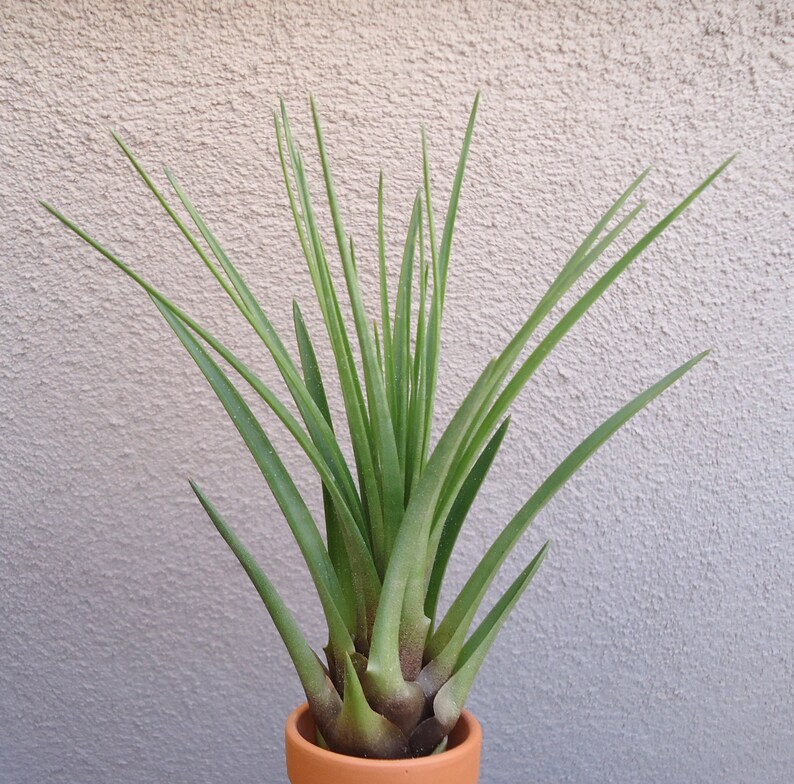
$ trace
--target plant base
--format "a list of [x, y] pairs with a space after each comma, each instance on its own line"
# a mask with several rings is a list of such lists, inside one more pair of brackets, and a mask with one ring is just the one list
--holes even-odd
[[315, 744], [315, 725], [307, 704], [293, 710], [286, 722], [286, 759], [288, 776], [292, 784], [478, 784], [482, 734], [481, 727], [472, 714], [464, 710], [458, 723], [450, 735], [447, 750], [433, 756], [403, 760], [375, 760], [338, 754], [321, 748]]

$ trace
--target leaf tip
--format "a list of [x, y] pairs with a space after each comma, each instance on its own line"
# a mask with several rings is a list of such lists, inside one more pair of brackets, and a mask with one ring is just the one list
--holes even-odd
[[317, 104], [313, 94], [310, 94], [309, 99], [312, 118], [315, 128], [318, 133], [320, 132], [320, 119], [319, 112], [317, 108]]
[[109, 127], [108, 129], [111, 136], [118, 145], [124, 149], [126, 148], [126, 145], [120, 134], [115, 128]]
[[679, 373], [679, 378], [692, 369], [703, 360], [711, 353], [712, 349], [710, 348], [701, 352], [690, 359], [679, 367], [678, 371], [673, 371]]

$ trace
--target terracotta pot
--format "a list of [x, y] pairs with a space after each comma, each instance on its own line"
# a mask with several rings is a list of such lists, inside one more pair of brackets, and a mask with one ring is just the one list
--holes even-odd
[[482, 733], [480, 725], [471, 713], [464, 710], [460, 720], [450, 735], [447, 751], [432, 756], [405, 760], [377, 760], [354, 757], [335, 753], [321, 748], [314, 742], [316, 726], [306, 703], [293, 711], [286, 722], [286, 759], [288, 776], [292, 784], [478, 784]]

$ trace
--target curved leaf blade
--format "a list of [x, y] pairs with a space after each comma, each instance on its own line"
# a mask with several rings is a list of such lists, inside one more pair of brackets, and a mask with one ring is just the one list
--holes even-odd
[[433, 621], [435, 617], [439, 595], [448, 563], [462, 526], [501, 445], [510, 422], [508, 416], [492, 437], [466, 478], [445, 520], [429, 581], [425, 604], [425, 614]]
[[318, 592], [328, 624], [332, 644], [339, 655], [344, 651], [353, 652], [351, 637], [354, 625], [352, 608], [347, 605], [336, 574], [316, 525], [297, 488], [256, 418], [235, 387], [183, 324], [162, 304], [155, 300], [155, 304], [196, 363], [213, 389], [244, 441], [269, 486], [287, 521], [305, 560]]
[[517, 513], [500, 534], [483, 557], [462, 590], [452, 604], [427, 646], [427, 658], [435, 658], [455, 639], [461, 639], [461, 629], [467, 629], [497, 571], [529, 525], [559, 490], [592, 455], [628, 421], [709, 354], [705, 351], [686, 362], [634, 398], [601, 424], [565, 458]]
[[417, 755], [429, 754], [451, 732], [458, 720], [475, 678], [485, 658], [507, 617], [535, 575], [546, 555], [551, 543], [547, 541], [538, 553], [511, 585], [487, 615], [465, 646], [453, 675], [438, 689], [433, 688], [429, 696], [435, 695], [433, 702], [433, 716], [421, 724], [410, 738], [413, 753]]
[[339, 696], [313, 651], [306, 641], [291, 613], [261, 567], [194, 481], [190, 480], [191, 487], [219, 533], [235, 555], [257, 591], [273, 621], [285, 645], [315, 714], [321, 721], [324, 716], [329, 724], [336, 719], [342, 708]]

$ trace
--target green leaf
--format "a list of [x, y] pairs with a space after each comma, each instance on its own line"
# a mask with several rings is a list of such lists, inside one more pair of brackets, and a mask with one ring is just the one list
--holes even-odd
[[416, 321], [415, 345], [411, 383], [407, 428], [406, 472], [405, 485], [405, 503], [407, 504], [425, 466], [426, 458], [425, 421], [427, 376], [426, 369], [426, 310], [429, 268], [425, 258], [422, 213], [420, 208], [418, 231], [419, 247], [419, 303]]
[[[362, 589], [374, 607], [381, 587], [369, 551], [351, 511], [342, 496], [341, 491], [322, 456], [295, 419], [277, 398], [250, 369], [210, 333], [164, 296], [158, 290], [51, 205], [45, 202], [39, 203], [68, 228], [117, 267], [141, 287], [156, 301], [192, 330], [238, 372], [243, 379], [254, 389], [281, 420], [310, 459], [333, 498], [340, 518], [347, 548], [355, 561], [361, 567], [358, 571], [362, 580]], [[327, 431], [331, 432], [324, 420]]]
[[510, 611], [539, 568], [551, 544], [551, 540], [548, 540], [526, 568], [519, 576], [492, 609], [467, 641], [462, 650], [455, 667], [455, 674], [466, 668], [471, 674], [473, 665], [475, 671], [479, 668], [487, 652]]
[[[506, 412], [509, 406], [550, 351], [587, 310], [642, 251], [692, 203], [722, 172], [730, 162], [732, 157], [719, 167], [624, 254], [577, 302], [551, 331], [515, 374], [491, 407], [489, 399], [482, 411], [477, 413], [480, 423], [475, 434], [468, 440], [464, 454], [459, 456], [459, 462], [466, 470], [470, 467], [498, 421]], [[558, 279], [514, 339], [508, 345], [496, 361], [496, 371], [493, 376], [493, 390], [494, 394], [509, 372], [525, 342], [546, 314], [570, 285], [569, 281], [578, 276], [589, 263], [586, 253], [577, 266], [572, 267], [570, 274]], [[641, 204], [593, 250], [590, 255], [602, 252], [604, 246], [610, 244], [639, 210]], [[445, 512], [451, 504], [458, 486], [450, 480], [440, 509]], [[433, 557], [441, 533], [439, 524], [430, 539], [429, 558]], [[617, 201], [624, 200], [645, 174], [643, 173]], [[614, 211], [615, 205], [607, 213]]]
[[461, 625], [452, 639], [440, 654], [426, 665], [417, 679], [428, 699], [432, 699], [452, 676], [463, 668], [467, 671], [461, 678], [461, 685], [467, 689], [461, 696], [464, 701], [475, 675], [506, 616], [539, 567], [551, 543], [547, 542], [529, 565], [492, 609], [468, 641], [463, 645], [468, 626]]
[[343, 705], [333, 738], [335, 752], [380, 759], [393, 759], [409, 757], [407, 737], [395, 725], [370, 706], [350, 657], [345, 655], [345, 683]]
[[[440, 335], [448, 266], [459, 199], [476, 117], [480, 94], [478, 92], [473, 103], [457, 167], [446, 215], [440, 248], [436, 254], [432, 252], [434, 235], [432, 217], [430, 221], [431, 253], [433, 260], [433, 290], [428, 321], [427, 350], [426, 366], [428, 375], [426, 397], [425, 428], [425, 437], [428, 444], [431, 432], [437, 382], [440, 347]], [[427, 161], [426, 144], [423, 144], [423, 168], [425, 172], [425, 185], [428, 198], [428, 214], [432, 215], [429, 196], [429, 167]]]
[[423, 174], [423, 180], [424, 186], [430, 250], [431, 252], [431, 261], [434, 265], [437, 259], [435, 230], [434, 225], [434, 218], [431, 195], [431, 180], [425, 128], [423, 126], [421, 130], [422, 146]]
[[353, 608], [346, 605], [344, 595], [320, 534], [312, 517], [293, 481], [257, 420], [234, 386], [178, 318], [154, 298], [154, 302], [209, 382], [243, 439], [264, 477], [289, 525], [308, 567], [322, 604], [335, 654], [340, 656], [345, 651], [353, 653], [351, 635], [354, 630]]
[[[378, 249], [379, 271], [379, 283], [383, 348], [382, 364], [387, 395], [393, 395], [393, 387], [391, 380], [394, 376], [394, 363], [392, 343], [391, 322], [389, 306], [387, 271], [385, 249], [385, 240], [383, 210], [383, 172], [381, 171], [379, 176], [378, 191]], [[389, 403], [392, 416], [395, 409], [394, 401], [389, 397]]]
[[414, 259], [421, 211], [421, 196], [417, 193], [413, 206], [402, 259], [395, 310], [393, 333], [394, 376], [391, 380], [393, 387], [392, 397], [394, 401], [395, 408], [393, 416], [395, 431], [399, 438], [399, 457], [402, 468], [406, 462], [408, 433], [408, 420], [412, 367], [410, 355], [411, 349], [411, 301], [413, 282]]
[[458, 210], [458, 205], [464, 174], [475, 123], [480, 96], [479, 90], [475, 97], [470, 114], [466, 132], [463, 143], [447, 210], [444, 228], [441, 243], [438, 254], [439, 258], [440, 280], [440, 298], [443, 303], [445, 291], [448, 266], [451, 250], [454, 228]]
[[[412, 497], [399, 530], [384, 579], [383, 588], [373, 631], [367, 671], [368, 678], [381, 694], [401, 692], [404, 688], [400, 658], [400, 641], [403, 604], [411, 575], [421, 571], [433, 513], [443, 487], [444, 478], [450, 470], [455, 455], [465, 434], [463, 425], [471, 415], [471, 410], [479, 407], [491, 379], [492, 362], [468, 394], [443, 434], [433, 453]], [[407, 619], [415, 627], [418, 652], [420, 659], [426, 626], [423, 612]], [[411, 597], [419, 602], [422, 611], [423, 595]]]
[[[364, 600], [365, 592], [361, 585], [353, 585], [360, 580], [355, 580], [346, 548], [343, 534], [332, 495], [324, 484], [322, 490], [327, 543], [330, 558], [341, 585], [348, 606], [356, 607], [356, 640], [362, 645], [368, 637], [366, 604]], [[305, 383], [309, 392], [328, 423], [333, 430], [330, 411], [315, 352], [297, 301], [293, 299], [293, 321]]]
[[[532, 333], [562, 296], [590, 265], [616, 238], [629, 224], [644, 206], [640, 204], [597, 244], [595, 248], [580, 259], [567, 276], [558, 276], [521, 330], [500, 355], [497, 361], [492, 391], [494, 395]], [[465, 450], [459, 457], [458, 462], [464, 471], [471, 467], [498, 420], [506, 414], [510, 405], [526, 384], [534, 371], [550, 352], [552, 346], [547, 339], [525, 362], [487, 413], [477, 412], [477, 416], [481, 421], [477, 424], [472, 437], [467, 439]], [[602, 280], [608, 279], [607, 285], [602, 286], [600, 281], [569, 311], [564, 320], [565, 330], [551, 331], [558, 342], [568, 330], [597, 298], [588, 295], [596, 292], [600, 295], [624, 268], [619, 261]], [[449, 481], [440, 506], [441, 513], [437, 517], [428, 548], [428, 566], [432, 565], [442, 534], [442, 523], [459, 489], [460, 474], [456, 480], [453, 476]], [[624, 195], [636, 187], [639, 177]]]
[[378, 329], [378, 324], [377, 320], [373, 320], [373, 337], [376, 350], [378, 363], [381, 374], [384, 378], [384, 384], [385, 382], [385, 376], [383, 354]]
[[333, 432], [331, 415], [315, 351], [306, 327], [298, 302], [293, 299], [293, 321], [305, 383], [309, 393]]
[[[494, 377], [494, 387], [501, 386], [510, 369], [537, 328], [565, 294], [603, 253], [626, 229], [644, 207], [644, 202], [638, 205], [611, 230], [591, 249], [593, 235], [603, 229], [647, 174], [647, 169], [633, 182], [607, 211], [549, 287], [527, 320], [501, 353], [496, 361], [496, 373]], [[491, 409], [475, 436], [469, 443], [465, 455], [461, 457], [462, 465], [470, 467], [493, 429], [497, 420], [507, 412], [507, 406]], [[458, 490], [453, 483], [446, 490], [443, 509], [451, 503], [453, 495]], [[436, 542], [431, 539], [431, 553]], [[440, 530], [435, 533], [435, 540], [440, 536]], [[512, 388], [521, 390], [515, 383]]]
[[601, 252], [592, 252], [591, 248], [598, 238], [651, 171], [649, 166], [638, 176], [601, 217], [565, 265], [550, 288], [552, 289], [557, 285], [563, 284], [566, 278], [573, 276], [576, 278], [580, 272], [587, 268], [599, 256]]
[[224, 521], [216, 509], [194, 481], [190, 480], [190, 485], [219, 533], [235, 555], [256, 589], [282, 638], [300, 679], [316, 718], [326, 724], [331, 724], [341, 712], [342, 706], [339, 696], [315, 654], [306, 641], [289, 610], [264, 572], [248, 550]]
[[536, 516], [589, 457], [630, 419], [710, 353], [706, 351], [688, 361], [637, 396], [599, 426], [566, 457], [517, 513], [492, 544], [451, 606], [427, 646], [426, 654], [429, 659], [436, 658], [456, 638], [461, 640], [461, 629], [467, 630], [486, 592], [502, 563]]
[[[302, 212], [302, 219], [295, 213], [296, 225], [305, 222], [306, 230], [302, 245], [329, 336], [337, 367], [353, 450], [360, 481], [362, 498], [366, 501], [370, 538], [376, 565], [381, 572], [385, 567], [386, 534], [384, 526], [380, 479], [377, 472], [377, 456], [359, 378], [320, 237], [300, 156], [293, 142], [285, 107], [282, 100], [282, 122], [285, 140]], [[281, 133], [277, 122], [280, 156], [289, 194], [291, 190], [281, 142]], [[291, 197], [290, 202], [294, 210], [294, 201]]]
[[[364, 358], [363, 362], [367, 396], [370, 407], [372, 428], [380, 472], [385, 534], [385, 557], [388, 558], [397, 529], [404, 513], [403, 494], [403, 474], [398, 455], [394, 429], [383, 379], [378, 358], [367, 323], [362, 301], [359, 293], [350, 297], [357, 302], [352, 308], [361, 317], [360, 344], [364, 346], [363, 352]], [[352, 237], [350, 244], [350, 258], [355, 262], [355, 255]], [[358, 289], [357, 279], [354, 288]]]
[[111, 129], [111, 135], [166, 212], [188, 241], [204, 263], [224, 289], [228, 295], [241, 311], [246, 310], [238, 294], [229, 284], [201, 247], [183, 222], [170, 206], [149, 175], [117, 132]]
[[[551, 349], [568, 330], [606, 290], [623, 271], [678, 217], [682, 214], [701, 193], [720, 175], [734, 158], [729, 158], [714, 171], [670, 212], [653, 227], [620, 258], [575, 304], [552, 331], [553, 335], [548, 336], [542, 344], [544, 353], [548, 353]], [[503, 399], [514, 399], [517, 390], [523, 387], [531, 374], [528, 369], [533, 363], [527, 360], [524, 368], [518, 371], [502, 395]], [[617, 236], [643, 205], [639, 206], [605, 239], [606, 247], [611, 243], [611, 235]], [[636, 187], [636, 183], [644, 176], [645, 171], [631, 187]]]
[[393, 427], [383, 379], [369, 328], [369, 320], [365, 310], [355, 265], [354, 243], [351, 236], [348, 244], [336, 195], [333, 179], [318, 112], [312, 98], [311, 107], [317, 143], [320, 155], [328, 200], [362, 357], [367, 397], [370, 404], [372, 430], [381, 473], [381, 486], [386, 539], [386, 556], [390, 549], [396, 526], [403, 517], [403, 482]]
[[214, 235], [206, 225], [203, 219], [172, 173], [166, 169], [167, 178], [213, 253], [228, 276], [240, 298], [242, 312], [270, 352], [294, 400], [314, 442], [339, 483], [351, 512], [355, 516], [360, 532], [368, 539], [368, 535], [364, 525], [361, 505], [352, 477], [330, 426], [323, 412], [319, 410], [310, 392], [306, 387], [294, 363], [279, 336], [245, 282], [222, 248]]
[[436, 692], [435, 683], [428, 696], [436, 695], [433, 701], [433, 716], [418, 727], [410, 738], [413, 754], [429, 754], [456, 725], [475, 678], [488, 652], [508, 615], [528, 586], [546, 555], [551, 542], [547, 541], [531, 562], [512, 584], [491, 610], [467, 643], [462, 652], [454, 673]]
[[434, 620], [440, 591], [447, 565], [461, 528], [501, 445], [510, 421], [508, 416], [494, 434], [465, 480], [444, 523], [429, 582], [425, 603], [425, 614]]

